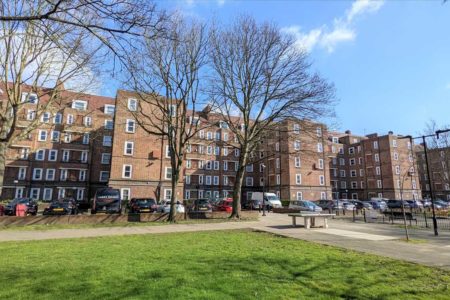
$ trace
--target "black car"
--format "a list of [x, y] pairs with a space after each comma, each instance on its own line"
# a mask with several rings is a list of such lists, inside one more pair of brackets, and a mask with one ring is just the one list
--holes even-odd
[[157, 204], [155, 199], [149, 198], [132, 198], [129, 203], [129, 212], [132, 213], [149, 213], [156, 212], [157, 210]]
[[5, 212], [4, 210], [5, 215], [14, 216], [16, 215], [16, 208], [17, 204], [25, 204], [27, 207], [27, 215], [36, 215], [38, 211], [38, 205], [36, 201], [29, 198], [17, 198], [8, 203], [5, 207]]
[[[400, 200], [388, 200], [386, 201], [388, 209], [395, 209], [402, 208], [402, 201]], [[403, 207], [406, 208], [410, 208], [409, 202], [403, 201]]]
[[248, 200], [250, 201], [246, 201], [242, 206], [243, 208], [253, 210], [257, 210], [262, 209], [262, 201], [260, 200]]
[[75, 215], [79, 213], [77, 202], [72, 198], [64, 198], [51, 202], [51, 203], [49, 207], [45, 208], [43, 214], [46, 215]]
[[350, 204], [351, 202], [355, 207], [355, 208], [359, 210], [364, 209], [371, 209], [373, 208], [371, 204], [368, 202], [366, 202], [358, 200], [350, 200]]
[[190, 208], [190, 211], [201, 212], [211, 212], [212, 210], [212, 206], [208, 199], [195, 199], [193, 203]]

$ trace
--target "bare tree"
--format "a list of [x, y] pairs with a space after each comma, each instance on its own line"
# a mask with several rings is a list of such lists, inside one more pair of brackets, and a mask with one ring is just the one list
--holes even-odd
[[[59, 105], [63, 102], [59, 90], [64, 84], [70, 84], [72, 88], [81, 91], [89, 89], [96, 72], [96, 59], [100, 46], [94, 43], [89, 35], [79, 30], [76, 26], [45, 23], [37, 26], [33, 23], [23, 23], [19, 21], [0, 21], [0, 78], [2, 93], [2, 108], [0, 112], [0, 182], [3, 182], [6, 149], [15, 141], [25, 139], [39, 125], [43, 112], [55, 112], [54, 104], [57, 100]], [[26, 118], [20, 117], [27, 113]], [[23, 124], [18, 124], [22, 121], [27, 121]]]
[[430, 179], [437, 193], [439, 193], [442, 197], [445, 194], [450, 195], [450, 132], [439, 133], [439, 138], [435, 133], [440, 130], [450, 129], [450, 125], [443, 126], [439, 126], [436, 121], [432, 120], [426, 124], [425, 134], [434, 136], [429, 138], [427, 145], [429, 152], [431, 177]]
[[205, 31], [205, 26], [194, 21], [185, 20], [178, 16], [174, 16], [169, 23], [166, 36], [155, 37], [147, 40], [144, 48], [134, 56], [134, 61], [130, 61], [131, 71], [131, 88], [139, 94], [139, 109], [134, 113], [134, 117], [139, 126], [143, 128], [147, 133], [155, 135], [166, 141], [169, 148], [172, 172], [171, 181], [172, 191], [169, 221], [175, 221], [175, 215], [176, 189], [179, 182], [186, 149], [189, 142], [196, 134], [200, 127], [196, 117], [197, 107], [201, 104], [200, 89], [202, 70], [207, 58], [206, 51], [207, 41]]
[[112, 53], [114, 58], [122, 63], [126, 61], [128, 51], [136, 46], [141, 40], [141, 36], [155, 36], [163, 33], [164, 23], [166, 16], [164, 12], [157, 9], [156, 5], [152, 1], [130, 0], [40, 0], [35, 1], [23, 0], [0, 0], [0, 22], [30, 23], [44, 33], [49, 24], [58, 24], [64, 26], [74, 27], [88, 35], [103, 45], [108, 54]]
[[239, 166], [237, 171], [233, 194], [233, 210], [231, 218], [240, 218], [241, 196], [241, 190], [246, 166], [249, 162], [249, 155], [257, 148], [267, 131], [274, 130], [276, 123], [288, 118], [300, 119], [305, 118], [315, 119], [324, 116], [333, 97], [333, 87], [317, 75], [311, 72], [311, 65], [304, 50], [296, 48], [293, 37], [283, 34], [276, 26], [266, 23], [259, 25], [253, 18], [246, 16], [242, 16], [235, 21], [231, 27], [223, 29], [217, 26], [211, 32], [211, 56], [213, 73], [211, 83], [211, 97], [217, 110], [221, 112], [230, 129], [236, 137], [240, 151]]

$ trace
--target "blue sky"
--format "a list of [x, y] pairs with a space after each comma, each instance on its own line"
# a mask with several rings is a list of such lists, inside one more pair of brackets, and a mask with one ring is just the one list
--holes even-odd
[[444, 4], [440, 1], [293, 1], [243, 1], [221, 0], [202, 1], [198, 0], [160, 1], [162, 8], [177, 9], [186, 15], [195, 16], [204, 20], [218, 19], [225, 23], [241, 13], [252, 15], [259, 21], [272, 21], [298, 38], [298, 44], [308, 49], [316, 71], [335, 84], [337, 97], [340, 103], [336, 106], [337, 120], [337, 129], [343, 130], [350, 129], [357, 134], [386, 133], [390, 130], [400, 134], [415, 134], [423, 130], [426, 122], [432, 119], [443, 125], [450, 124], [450, 2]]

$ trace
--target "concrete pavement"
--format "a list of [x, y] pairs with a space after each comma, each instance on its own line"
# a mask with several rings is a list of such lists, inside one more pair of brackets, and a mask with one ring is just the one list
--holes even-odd
[[113, 227], [82, 229], [64, 229], [40, 231], [36, 230], [30, 231], [18, 231], [8, 230], [0, 231], [0, 242], [72, 238], [144, 234], [156, 234], [178, 232], [186, 232], [220, 230], [249, 229], [263, 231], [298, 239], [369, 253], [446, 269], [450, 270], [450, 231], [440, 233], [438, 237], [434, 236], [432, 230], [411, 230], [410, 235], [412, 239], [421, 241], [418, 243], [405, 243], [404, 238], [404, 231], [402, 227], [385, 224], [363, 223], [355, 223], [345, 220], [329, 220], [329, 229], [315, 228], [307, 230], [301, 227], [293, 228], [291, 224], [291, 218], [286, 215], [269, 213], [267, 217], [261, 217], [259, 221], [211, 223], [187, 224], [179, 224], [159, 226]]

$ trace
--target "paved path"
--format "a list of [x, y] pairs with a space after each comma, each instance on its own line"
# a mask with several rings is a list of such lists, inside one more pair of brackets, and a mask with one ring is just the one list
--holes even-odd
[[144, 234], [158, 234], [163, 233], [242, 229], [250, 229], [269, 232], [293, 238], [365, 252], [417, 263], [444, 268], [450, 270], [450, 231], [442, 231], [438, 238], [433, 235], [431, 230], [417, 230], [411, 231], [411, 238], [422, 240], [423, 243], [407, 243], [401, 240], [405, 237], [402, 227], [383, 224], [353, 223], [343, 220], [329, 220], [330, 229], [317, 228], [309, 230], [302, 228], [292, 228], [291, 223], [291, 218], [286, 215], [269, 213], [267, 217], [261, 217], [259, 221], [243, 222], [208, 223], [155, 226], [113, 227], [82, 229], [69, 229], [38, 231], [16, 231], [8, 230], [0, 231], [0, 242], [71, 238]]

